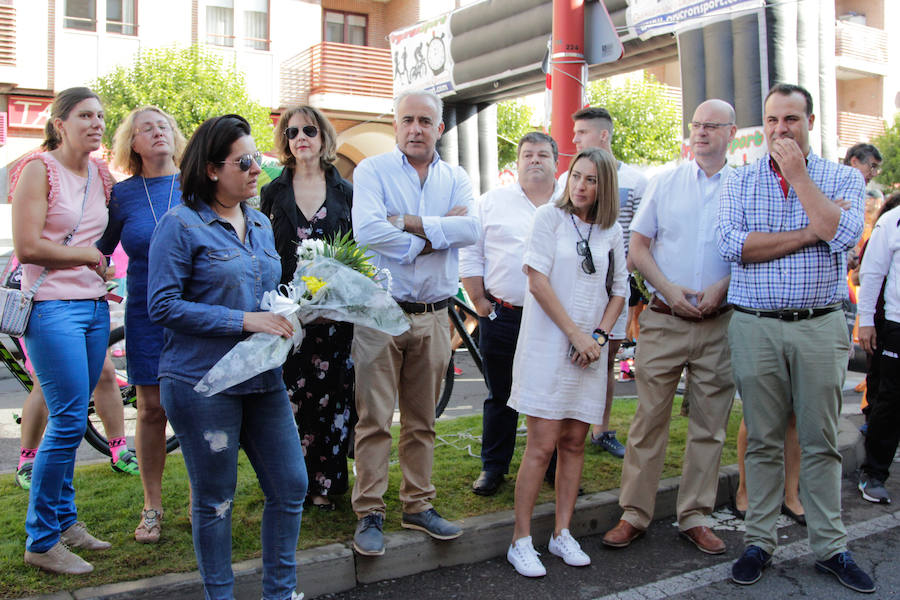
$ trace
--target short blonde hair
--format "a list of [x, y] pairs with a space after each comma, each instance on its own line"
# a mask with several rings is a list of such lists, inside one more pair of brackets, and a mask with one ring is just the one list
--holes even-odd
[[327, 118], [316, 108], [306, 105], [291, 107], [281, 114], [274, 133], [275, 149], [282, 165], [287, 168], [292, 169], [296, 166], [296, 159], [290, 150], [290, 143], [285, 134], [289, 121], [294, 115], [302, 114], [318, 128], [321, 138], [320, 167], [324, 172], [337, 159], [337, 135], [336, 131]]
[[135, 132], [135, 123], [137, 116], [144, 112], [150, 111], [155, 112], [165, 118], [173, 132], [174, 144], [173, 159], [177, 167], [179, 164], [186, 145], [186, 140], [173, 117], [158, 107], [151, 105], [145, 105], [131, 111], [125, 118], [116, 130], [113, 143], [112, 160], [114, 166], [131, 175], [142, 175], [142, 157], [132, 149]]
[[619, 207], [617, 173], [618, 163], [609, 152], [599, 148], [589, 148], [578, 153], [572, 160], [569, 167], [565, 189], [560, 197], [556, 202], [556, 206], [571, 214], [575, 212], [575, 208], [570, 198], [569, 189], [573, 167], [582, 158], [589, 160], [596, 166], [598, 178], [597, 193], [592, 206], [588, 212], [588, 222], [594, 223], [605, 229], [613, 226], [617, 220]]

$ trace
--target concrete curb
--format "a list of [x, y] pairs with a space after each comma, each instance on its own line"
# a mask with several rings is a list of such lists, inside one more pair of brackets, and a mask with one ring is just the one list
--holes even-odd
[[[513, 511], [509, 510], [461, 520], [465, 534], [453, 542], [438, 542], [421, 532], [403, 531], [385, 534], [386, 555], [379, 557], [356, 556], [348, 544], [339, 543], [297, 552], [298, 586], [308, 600], [322, 595], [346, 591], [358, 585], [397, 578], [449, 566], [474, 563], [503, 556], [508, 548], [513, 526]], [[169, 574], [128, 582], [99, 586], [35, 597], [25, 600], [152, 600], [194, 600], [202, 596], [202, 582], [197, 571], [189, 573]], [[570, 530], [576, 537], [601, 534], [616, 524], [621, 514], [617, 489], [579, 497]], [[864, 451], [858, 427], [862, 422], [862, 415], [840, 418], [839, 437], [843, 476], [852, 476], [862, 462]], [[262, 566], [261, 558], [233, 564], [237, 600], [260, 598]], [[661, 480], [656, 499], [654, 519], [674, 517], [680, 476]], [[532, 523], [532, 534], [538, 540], [549, 539], [554, 523], [554, 503], [536, 506]], [[737, 464], [720, 468], [716, 502], [717, 506], [730, 502], [738, 481]]]

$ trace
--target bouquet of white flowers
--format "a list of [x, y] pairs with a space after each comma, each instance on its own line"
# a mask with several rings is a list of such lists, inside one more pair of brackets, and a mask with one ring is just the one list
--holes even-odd
[[409, 319], [390, 295], [391, 278], [388, 269], [377, 269], [367, 260], [365, 248], [358, 246], [349, 233], [326, 242], [319, 240], [305, 240], [298, 246], [298, 264], [291, 283], [265, 293], [259, 307], [287, 317], [294, 325], [294, 336], [290, 339], [267, 333], [255, 333], [237, 344], [208, 371], [194, 389], [199, 393], [208, 396], [221, 392], [258, 374], [282, 365], [292, 347], [298, 350], [304, 337], [302, 325], [320, 318], [348, 322], [376, 329], [397, 336], [409, 328]]

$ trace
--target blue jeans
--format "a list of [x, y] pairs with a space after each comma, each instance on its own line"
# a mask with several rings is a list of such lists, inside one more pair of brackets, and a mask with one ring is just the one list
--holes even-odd
[[109, 310], [106, 301], [86, 300], [35, 302], [24, 338], [26, 347], [37, 377], [41, 385], [49, 413], [48, 425], [34, 462], [31, 488], [25, 526], [27, 535], [26, 548], [33, 552], [45, 552], [56, 544], [61, 533], [77, 521], [73, 477], [76, 451], [86, 429], [89, 399], [102, 370], [109, 334]]
[[284, 388], [273, 392], [239, 395], [220, 394], [205, 398], [193, 390], [193, 385], [168, 377], [160, 377], [161, 402], [180, 442], [192, 489], [193, 544], [208, 600], [232, 600], [234, 579], [231, 564], [232, 525], [231, 512], [236, 485], [238, 450], [242, 446], [256, 473], [265, 497], [262, 526], [263, 600], [288, 600], [296, 585], [296, 567], [295, 556], [307, 483], [307, 474], [298, 433]]

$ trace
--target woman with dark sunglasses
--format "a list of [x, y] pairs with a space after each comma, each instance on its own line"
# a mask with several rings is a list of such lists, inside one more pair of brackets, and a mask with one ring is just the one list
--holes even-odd
[[277, 287], [282, 272], [269, 221], [245, 202], [256, 194], [260, 160], [246, 119], [233, 114], [206, 120], [189, 140], [181, 162], [182, 205], [174, 206], [161, 217], [151, 239], [149, 254], [148, 309], [150, 320], [166, 328], [158, 367], [161, 402], [179, 440], [192, 488], [193, 544], [208, 600], [232, 599], [234, 579], [231, 566], [232, 508], [236, 484], [238, 448], [243, 448], [255, 470], [265, 498], [262, 520], [263, 600], [297, 599], [295, 555], [307, 482], [299, 440], [279, 368], [271, 369], [210, 397], [193, 390], [204, 374], [249, 333], [264, 332], [288, 338], [294, 332], [288, 319], [259, 309], [262, 294]]
[[589, 566], [590, 559], [569, 532], [583, 466], [585, 440], [591, 424], [599, 422], [603, 415], [607, 370], [607, 334], [623, 308], [627, 276], [622, 231], [617, 221], [618, 205], [617, 163], [608, 152], [595, 148], [579, 152], [569, 167], [566, 191], [557, 202], [537, 208], [523, 261], [529, 288], [523, 309], [522, 322], [514, 360], [513, 377], [509, 406], [527, 415], [528, 440], [516, 479], [514, 533], [507, 557], [519, 573], [532, 578], [547, 573], [531, 543], [530, 523], [536, 499], [550, 458], [557, 448], [555, 528], [549, 542], [549, 551], [571, 566]]
[[[282, 261], [282, 283], [291, 282], [296, 268], [298, 244], [305, 239], [328, 239], [351, 232], [352, 185], [342, 178], [333, 164], [336, 158], [336, 132], [329, 122], [315, 107], [301, 106], [289, 109], [282, 114], [275, 132], [275, 144], [284, 169], [280, 176], [261, 190], [261, 209], [271, 220], [277, 249]], [[330, 497], [346, 493], [348, 486], [347, 457], [351, 416], [354, 406], [354, 371], [350, 355], [353, 332], [352, 324], [328, 321], [309, 325], [305, 329], [306, 336], [300, 349], [288, 356], [283, 368], [284, 382], [296, 411], [295, 418], [302, 442], [309, 479], [307, 503], [330, 512], [335, 508]]]

